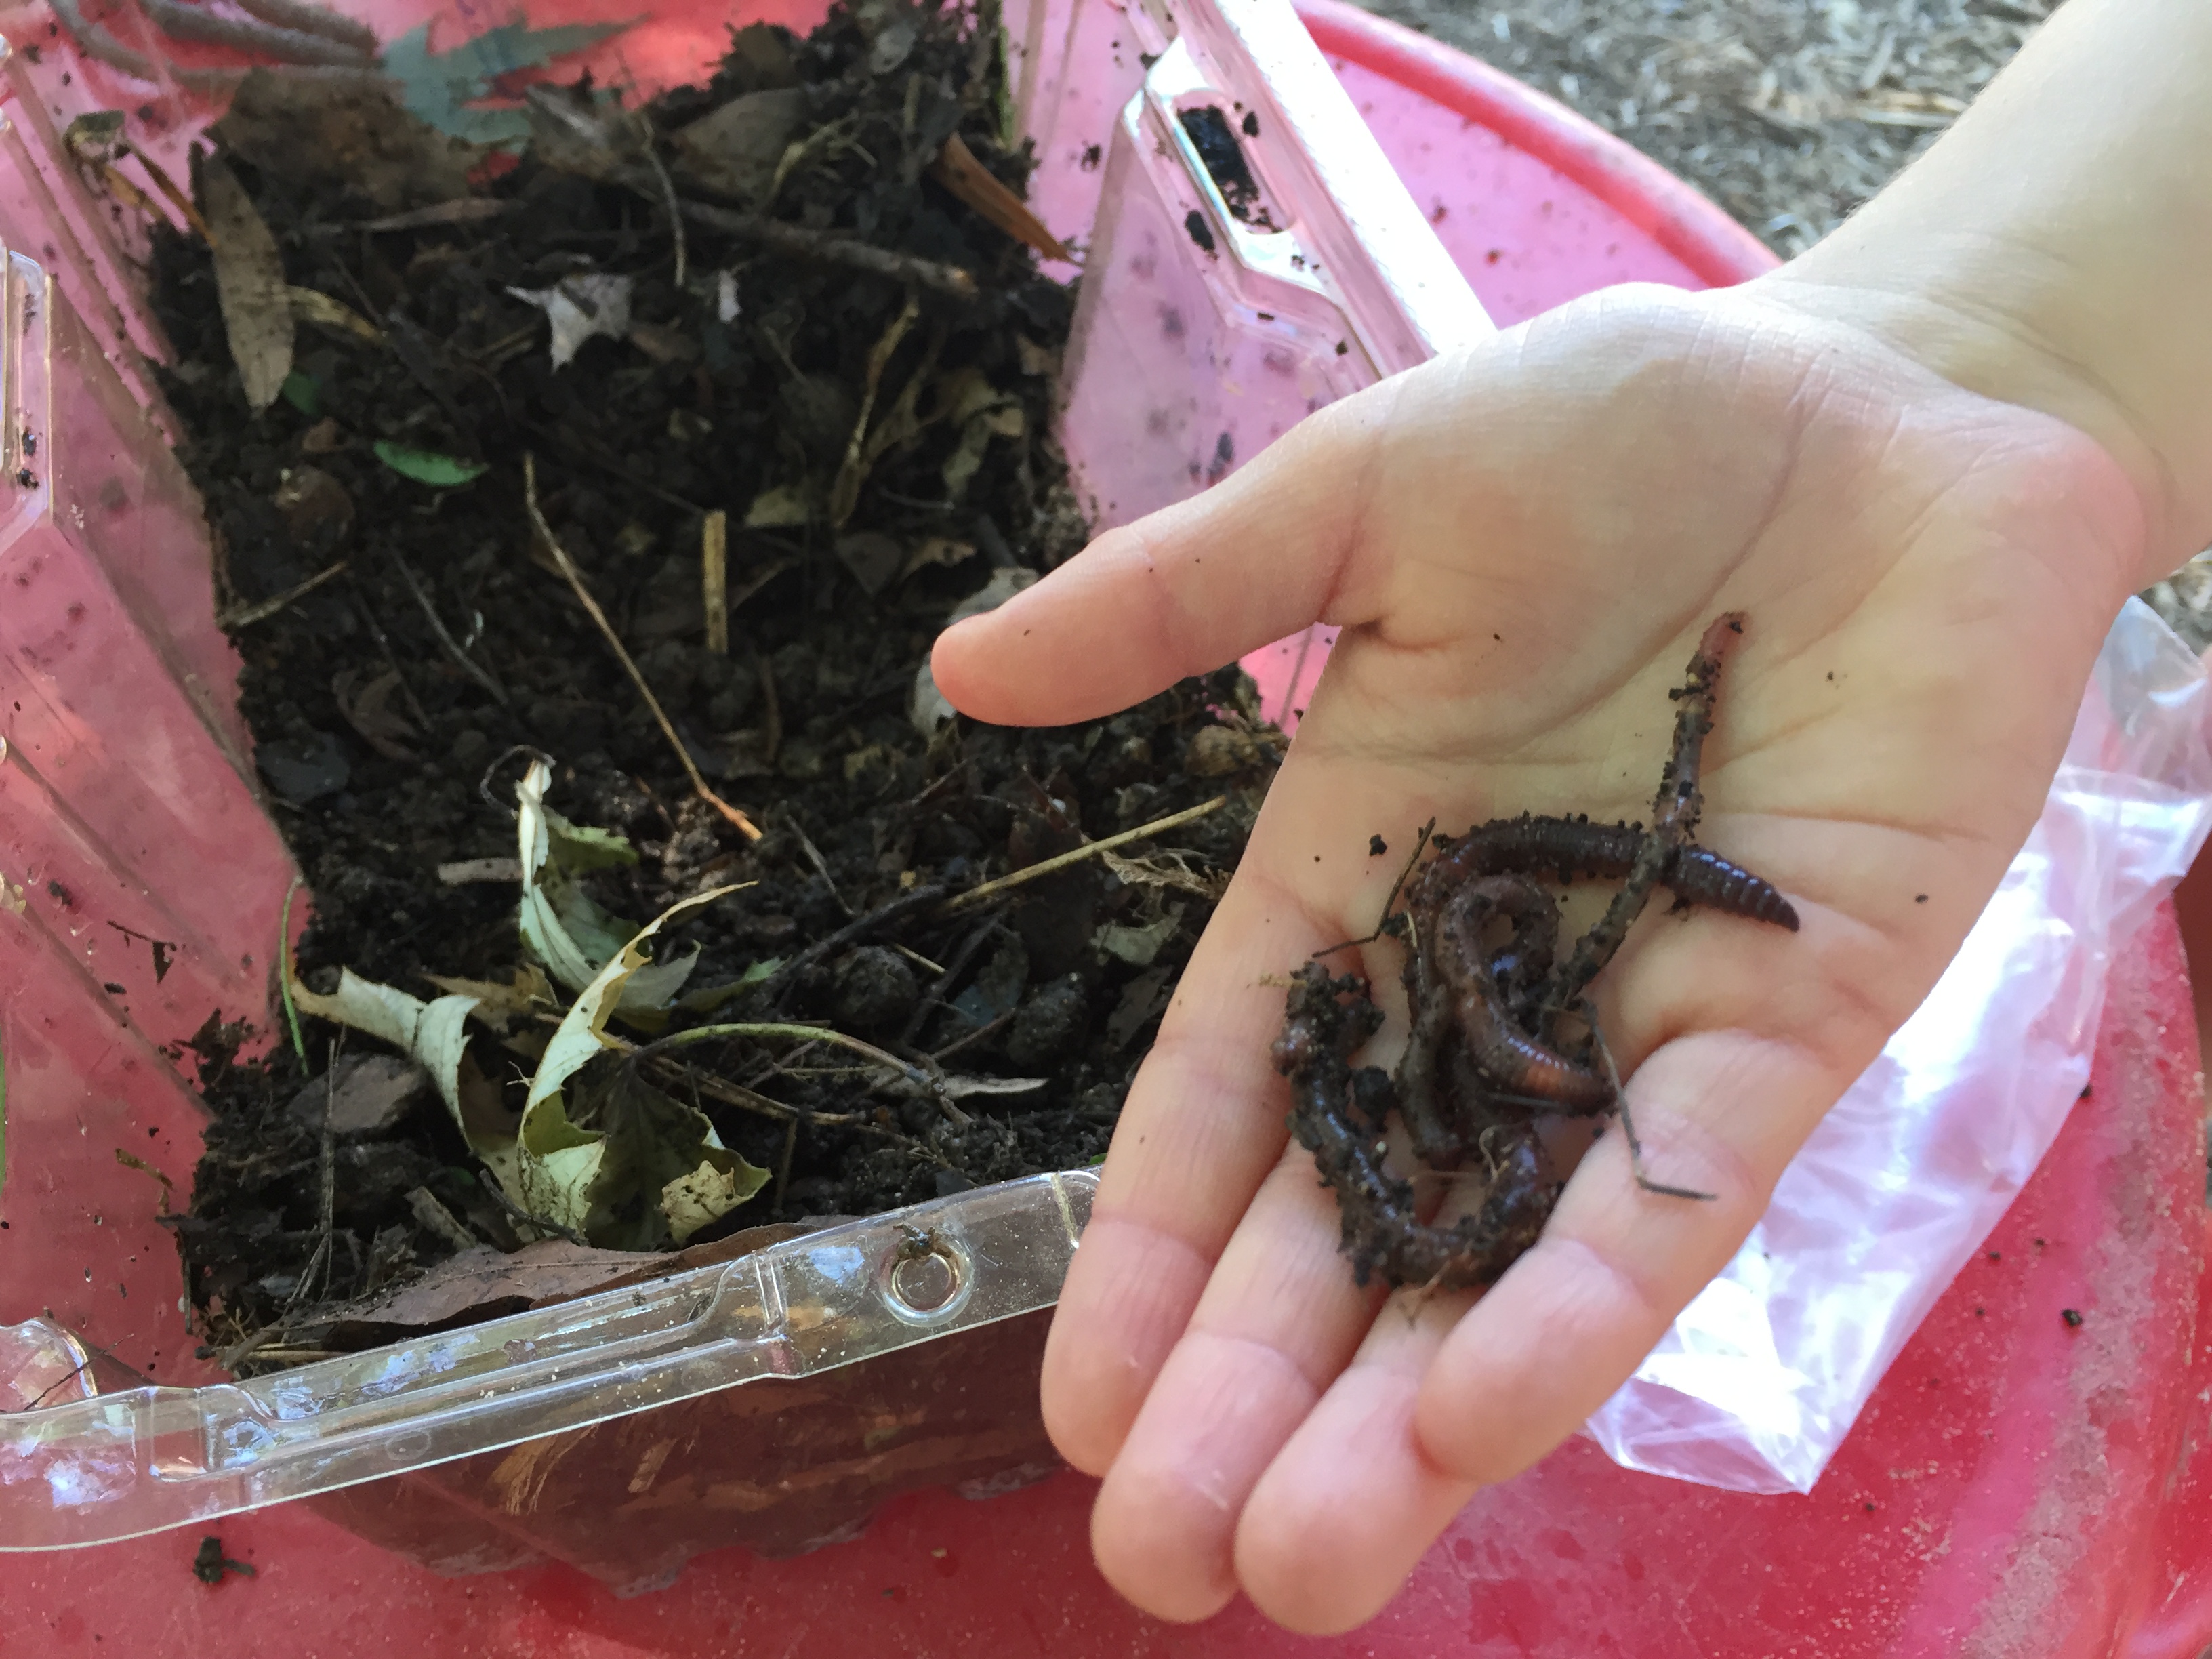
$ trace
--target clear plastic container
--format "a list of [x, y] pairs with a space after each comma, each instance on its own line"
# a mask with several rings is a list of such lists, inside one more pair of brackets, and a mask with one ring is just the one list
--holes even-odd
[[[1087, 1212], [1093, 1177], [1081, 1171], [1016, 1182], [779, 1244], [723, 1265], [234, 1385], [193, 1362], [161, 1210], [188, 1189], [201, 1118], [167, 1054], [212, 1014], [265, 1016], [291, 866], [262, 802], [234, 710], [234, 658], [213, 622], [210, 538], [143, 365], [162, 343], [137, 288], [128, 222], [88, 191], [63, 137], [77, 114], [127, 109], [134, 143], [182, 178], [186, 143], [220, 104], [222, 54], [179, 49], [125, 3], [83, 7], [101, 51], [83, 52], [35, 6], [0, 13], [9, 35], [0, 143], [0, 234], [7, 242], [0, 527], [0, 1031], [9, 1162], [0, 1205], [1, 1383], [0, 1548], [87, 1545], [307, 1497], [351, 1528], [448, 1571], [493, 1570], [550, 1556], [627, 1590], [665, 1582], [692, 1553], [735, 1541], [783, 1554], [850, 1534], [886, 1496], [923, 1484], [994, 1491], [1054, 1468], [1034, 1400], [1045, 1322]], [[1041, 158], [1032, 198], [1046, 223], [1084, 250], [1085, 277], [1064, 382], [1063, 437], [1082, 489], [1107, 523], [1201, 489], [1316, 406], [1487, 329], [1487, 319], [1285, 0], [1009, 0], [1005, 15], [1018, 118]], [[586, 61], [648, 89], [706, 73], [732, 21], [809, 25], [819, 13], [696, 7], [639, 22]], [[1237, 211], [1191, 143], [1187, 112], [1219, 110], [1261, 204]], [[387, 39], [431, 14], [394, 4], [368, 18]], [[624, 13], [549, 3], [531, 11], [540, 25]], [[493, 22], [465, 6], [438, 26], [466, 36]]]

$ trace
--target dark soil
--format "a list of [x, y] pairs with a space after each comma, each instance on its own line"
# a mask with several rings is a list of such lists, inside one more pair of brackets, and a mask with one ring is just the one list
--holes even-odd
[[[1100, 1157], [1138, 1058], [1242, 846], [1277, 751], [1233, 670], [1083, 727], [1016, 732], [955, 720], [926, 738], [908, 708], [932, 641], [960, 601], [1057, 563], [1085, 539], [1048, 433], [1053, 380], [1073, 296], [924, 171], [951, 131], [1000, 179], [1018, 187], [1029, 163], [998, 143], [995, 70], [950, 13], [889, 6], [863, 21], [842, 9], [807, 40], [747, 29], [712, 84], [670, 94], [647, 112], [662, 135], [760, 89], [804, 88], [803, 134], [823, 135], [774, 197], [773, 216], [972, 272], [981, 295], [969, 303], [689, 226], [682, 287], [667, 213], [641, 191], [553, 167], [535, 149], [477, 189], [502, 216], [371, 232], [395, 204], [349, 182], [342, 158], [230, 146], [229, 162], [281, 247], [288, 283], [337, 300], [378, 326], [382, 342], [302, 321], [288, 394], [257, 416], [247, 408], [203, 242], [165, 234], [156, 250], [157, 302], [179, 354], [167, 390], [191, 437], [181, 452], [216, 526], [223, 610], [238, 618], [343, 559], [343, 573], [234, 630], [260, 770], [313, 898], [298, 972], [322, 989], [340, 967], [428, 998], [428, 974], [505, 981], [522, 963], [514, 875], [448, 882], [440, 866], [514, 858], [514, 787], [527, 746], [555, 762], [551, 805], [572, 821], [628, 836], [641, 861], [590, 878], [605, 909], [638, 921], [720, 884], [752, 884], [673, 932], [702, 951], [691, 990], [753, 981], [712, 1018], [811, 1020], [967, 1075], [1047, 1078], [1033, 1093], [969, 1096], [965, 1126], [929, 1100], [865, 1093], [845, 1055], [732, 1039], [683, 1051], [688, 1064], [789, 1106], [851, 1120], [827, 1127], [702, 1101], [726, 1145], [777, 1178], [699, 1239], [783, 1218], [865, 1213]], [[196, 1047], [214, 1121], [180, 1239], [204, 1334], [218, 1351], [278, 1327], [296, 1358], [328, 1343], [331, 1308], [404, 1281], [471, 1243], [522, 1243], [437, 1099], [402, 1068], [362, 1069], [374, 1041], [306, 1019], [303, 1048], [240, 1064], [239, 1030], [210, 1026]], [[524, 453], [535, 453], [544, 511], [714, 788], [767, 832], [754, 842], [699, 798], [617, 659], [526, 526]], [[921, 888], [961, 889], [1227, 793], [1229, 805], [1114, 860], [1095, 858], [955, 915], [923, 902], [848, 938], [853, 920]], [[512, 295], [585, 270], [634, 277], [633, 328], [552, 366], [544, 313]], [[861, 412], [870, 357], [913, 294], [921, 313], [882, 370], [873, 433], [913, 385], [914, 429], [877, 462], [841, 530], [821, 507]], [[729, 512], [729, 651], [706, 645], [700, 550], [705, 513]], [[420, 483], [379, 459], [378, 440], [485, 467], [457, 489]], [[528, 1027], [477, 1039], [518, 1109], [532, 1048]], [[745, 530], [748, 506], [776, 489], [812, 495], [805, 522]], [[964, 482], [946, 463], [975, 443], [974, 406], [996, 402], [980, 465]], [[340, 1114], [323, 1074], [340, 1052]]]

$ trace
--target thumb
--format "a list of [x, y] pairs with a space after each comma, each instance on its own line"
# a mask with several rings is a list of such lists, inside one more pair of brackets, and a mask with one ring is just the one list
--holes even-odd
[[1053, 726], [1093, 719], [1132, 705], [1190, 675], [1212, 670], [1340, 611], [1359, 550], [1364, 498], [1402, 375], [1312, 415], [1213, 490], [1102, 535], [1077, 556], [996, 610], [957, 624], [937, 641], [931, 665], [937, 687], [963, 714], [994, 725]]

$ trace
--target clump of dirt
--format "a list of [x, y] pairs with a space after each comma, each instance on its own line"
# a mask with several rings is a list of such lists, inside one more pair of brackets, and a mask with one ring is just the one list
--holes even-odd
[[[156, 238], [156, 304], [179, 352], [167, 389], [190, 435], [179, 453], [206, 498], [260, 773], [313, 895], [297, 978], [328, 994], [341, 970], [428, 999], [443, 979], [522, 988], [471, 1030], [471, 1109], [514, 1128], [531, 1074], [575, 988], [548, 981], [518, 935], [517, 781], [534, 755], [550, 762], [547, 806], [615, 848], [574, 884], [593, 915], [644, 919], [718, 886], [739, 889], [670, 927], [660, 960], [697, 952], [682, 998], [614, 1032], [633, 1048], [709, 1023], [808, 1025], [860, 1043], [732, 1035], [631, 1060], [667, 1110], [696, 1109], [759, 1191], [672, 1240], [647, 1203], [612, 1218], [634, 1249], [699, 1243], [783, 1218], [864, 1213], [1097, 1158], [1160, 1012], [1237, 858], [1280, 745], [1233, 669], [1081, 727], [1017, 732], [954, 719], [923, 673], [930, 645], [955, 609], [1002, 599], [1079, 548], [1086, 534], [1048, 428], [1073, 295], [944, 178], [948, 142], [1015, 192], [1030, 159], [1004, 138], [995, 22], [903, 0], [837, 11], [810, 38], [747, 27], [713, 79], [631, 110], [588, 84], [532, 94], [532, 140], [513, 159], [476, 154], [464, 196], [392, 194], [394, 149], [451, 160], [454, 143], [391, 109], [325, 121], [331, 82], [251, 82], [197, 184], [222, 252], [194, 235]], [[513, 1249], [552, 1232], [488, 1175], [427, 1072], [371, 1038], [311, 1016], [264, 1061], [240, 1062], [240, 1030], [211, 1024], [193, 1046], [215, 1118], [179, 1238], [203, 1333], [235, 1366], [281, 1362], [343, 1346], [342, 1311], [465, 1250]], [[242, 337], [232, 184], [273, 240], [295, 343], [273, 369]], [[981, 884], [1220, 798], [1179, 827], [965, 902]], [[658, 699], [665, 732], [561, 568], [565, 558]], [[727, 644], [703, 596], [720, 542]], [[524, 497], [527, 455], [551, 540], [533, 532]], [[761, 832], [756, 839], [696, 788], [690, 770]], [[279, 372], [282, 392], [256, 414], [249, 388]]]

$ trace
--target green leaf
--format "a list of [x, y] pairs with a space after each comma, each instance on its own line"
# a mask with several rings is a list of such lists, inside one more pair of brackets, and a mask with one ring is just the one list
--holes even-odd
[[712, 890], [672, 906], [629, 941], [583, 988], [566, 1014], [542, 1057], [526, 1103], [526, 1126], [532, 1109], [556, 1094], [569, 1077], [610, 1044], [604, 1035], [607, 1019], [620, 1003], [622, 992], [631, 977], [649, 963], [645, 945], [665, 926], [734, 891], [739, 884]]
[[466, 1041], [465, 1021], [481, 1000], [469, 995], [445, 995], [428, 1003], [393, 987], [365, 980], [342, 968], [337, 992], [325, 996], [295, 981], [291, 987], [291, 997], [299, 1010], [379, 1037], [417, 1060], [429, 1072], [450, 1111], [460, 1121], [459, 1067]]
[[[526, 1211], [573, 1228], [610, 1248], [652, 1249], [681, 1224], [684, 1237], [757, 1191], [766, 1176], [722, 1147], [705, 1115], [653, 1090], [624, 1065], [583, 1115], [595, 1127], [580, 1127], [563, 1093], [572, 1080], [612, 1047], [605, 1028], [634, 978], [651, 970], [646, 945], [663, 927], [737, 890], [728, 885], [672, 906], [622, 947], [581, 991], [548, 1044], [531, 1083], [520, 1131], [514, 1196]], [[663, 1201], [650, 1211], [628, 1201], [642, 1194]], [[711, 1164], [716, 1179], [698, 1176], [701, 1164]]]
[[639, 854], [626, 837], [616, 832], [574, 824], [550, 809], [544, 810], [551, 857], [568, 871], [579, 873], [601, 868], [638, 866]]
[[280, 388], [280, 395], [302, 414], [312, 419], [320, 414], [320, 384], [313, 376], [295, 369], [286, 376]]
[[531, 136], [528, 118], [521, 109], [477, 106], [495, 90], [495, 83], [520, 71], [540, 68], [558, 58], [586, 49], [629, 27], [625, 23], [582, 24], [535, 30], [519, 21], [493, 28], [445, 52], [430, 52], [428, 23], [390, 43], [380, 59], [383, 70], [400, 83], [406, 109], [441, 130], [472, 143], [521, 145]]
[[379, 460], [401, 476], [432, 487], [447, 488], [468, 483], [488, 471], [488, 465], [378, 440], [373, 448]]
[[766, 958], [751, 964], [738, 980], [717, 986], [705, 988], [680, 998], [680, 1006], [689, 1012], [704, 1016], [714, 1013], [746, 991], [769, 980], [783, 965], [781, 958]]
[[[573, 824], [544, 805], [544, 792], [550, 780], [550, 769], [534, 762], [517, 785], [519, 851], [523, 876], [519, 927], [526, 946], [551, 975], [573, 992], [584, 992], [628, 945], [643, 937], [635, 924], [605, 912], [573, 878], [586, 871], [637, 863], [637, 854], [623, 836]], [[698, 960], [696, 950], [689, 956], [656, 965], [640, 960], [622, 980], [617, 1006], [633, 1023], [651, 1024], [642, 1018], [665, 1011], [687, 981]]]

